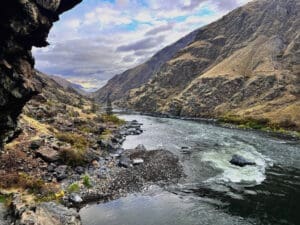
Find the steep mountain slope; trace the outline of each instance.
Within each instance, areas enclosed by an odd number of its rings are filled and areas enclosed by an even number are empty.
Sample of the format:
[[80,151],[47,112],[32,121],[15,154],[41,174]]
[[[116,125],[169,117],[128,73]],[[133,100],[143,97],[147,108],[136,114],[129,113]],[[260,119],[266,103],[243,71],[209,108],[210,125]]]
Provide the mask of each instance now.
[[261,0],[252,2],[243,7],[237,9],[215,22],[199,30],[194,41],[186,47],[178,51],[174,57],[162,65],[160,69],[148,83],[138,88],[131,90],[129,96],[125,99],[119,99],[116,104],[124,107],[146,112],[156,112],[180,116],[218,118],[222,117],[247,118],[252,118],[256,120],[262,120],[271,125],[300,130],[300,53],[299,49],[300,43],[300,2],[296,0]]
[[103,87],[92,95],[95,99],[101,102],[105,102],[108,95],[110,95],[110,99],[114,101],[119,99],[127,95],[129,90],[139,87],[149,81],[164,63],[171,59],[177,51],[185,47],[194,40],[197,33],[197,31],[191,33],[185,37],[181,39],[172,45],[168,46],[160,51],[156,54],[148,61],[132,69],[130,69],[121,74],[115,76]]

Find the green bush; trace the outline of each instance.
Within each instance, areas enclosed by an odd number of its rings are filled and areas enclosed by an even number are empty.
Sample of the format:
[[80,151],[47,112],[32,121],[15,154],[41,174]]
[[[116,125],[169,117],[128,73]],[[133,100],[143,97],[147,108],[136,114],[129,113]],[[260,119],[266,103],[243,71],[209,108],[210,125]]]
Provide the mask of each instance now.
[[0,203],[4,203],[6,199],[6,196],[2,195],[0,195]]
[[72,185],[71,183],[67,189],[69,193],[72,193],[77,192],[81,189],[80,188],[78,183],[72,183]]
[[83,181],[83,185],[87,188],[91,188],[92,186],[90,178],[88,175],[85,175],[82,177]]

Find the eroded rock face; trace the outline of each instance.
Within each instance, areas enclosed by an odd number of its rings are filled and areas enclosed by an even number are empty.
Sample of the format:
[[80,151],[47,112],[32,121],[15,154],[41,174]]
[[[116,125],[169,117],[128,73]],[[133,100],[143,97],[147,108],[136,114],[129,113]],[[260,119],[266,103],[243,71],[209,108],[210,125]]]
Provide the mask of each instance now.
[[59,19],[59,14],[71,8],[83,0],[1,0],[0,17],[0,29],[1,33],[0,38],[0,129],[0,148],[9,138],[13,137],[17,124],[17,118],[26,102],[34,95],[38,93],[42,86],[38,81],[32,78],[34,71],[34,60],[31,53],[32,46],[43,47],[48,45],[47,38],[49,32],[54,22]]

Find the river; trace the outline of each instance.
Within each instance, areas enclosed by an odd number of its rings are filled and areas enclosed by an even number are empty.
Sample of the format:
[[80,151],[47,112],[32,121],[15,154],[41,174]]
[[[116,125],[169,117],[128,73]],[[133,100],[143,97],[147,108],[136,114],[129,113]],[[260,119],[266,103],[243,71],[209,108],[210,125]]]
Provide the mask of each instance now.
[[[143,124],[144,134],[137,136],[128,136],[123,146],[126,149],[133,148],[142,143],[148,149],[166,149],[177,155],[184,167],[186,176],[178,184],[162,188],[153,185],[148,187],[142,193],[134,193],[117,200],[97,205],[89,205],[80,211],[82,219],[84,225],[207,225],[246,225],[250,224],[265,225],[295,225],[300,223],[300,141],[285,140],[274,137],[266,133],[219,127],[210,123],[136,115],[129,115],[123,114],[119,116],[127,120],[136,120]],[[231,165],[229,161],[234,153],[256,162],[256,166],[247,166],[242,168]]]

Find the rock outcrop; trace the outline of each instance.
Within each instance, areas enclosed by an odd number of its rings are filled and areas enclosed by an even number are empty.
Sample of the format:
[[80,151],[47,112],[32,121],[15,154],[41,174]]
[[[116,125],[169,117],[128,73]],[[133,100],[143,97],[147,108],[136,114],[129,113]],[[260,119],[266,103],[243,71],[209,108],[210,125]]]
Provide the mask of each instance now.
[[[296,130],[300,130],[300,57],[299,53],[300,35],[300,2],[296,0],[263,0],[252,2],[235,10],[217,21],[198,30],[194,41],[185,47],[178,50],[174,56],[160,67],[147,83],[129,91],[127,95],[113,102],[119,106],[145,112],[160,113],[178,116],[217,118],[229,116],[267,121],[275,126]],[[119,80],[124,79],[122,83],[126,83],[126,76],[120,76]],[[100,94],[105,88],[99,90]]]
[[35,205],[28,206],[22,201],[19,195],[15,195],[11,205],[11,210],[13,214],[15,222],[12,224],[30,225],[34,224],[49,225],[81,225],[80,215],[73,209],[69,209],[61,205],[54,202],[46,202]]
[[48,33],[54,22],[59,19],[59,15],[65,11],[70,9],[83,0],[5,0],[1,1],[0,16],[0,28],[1,32],[0,41],[0,128],[0,148],[7,140],[13,136],[17,125],[17,119],[25,103],[33,96],[38,93],[41,88],[39,82],[33,79],[34,67],[34,60],[31,53],[32,46],[43,47],[48,45],[47,40]]

